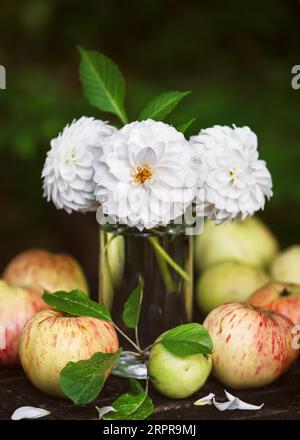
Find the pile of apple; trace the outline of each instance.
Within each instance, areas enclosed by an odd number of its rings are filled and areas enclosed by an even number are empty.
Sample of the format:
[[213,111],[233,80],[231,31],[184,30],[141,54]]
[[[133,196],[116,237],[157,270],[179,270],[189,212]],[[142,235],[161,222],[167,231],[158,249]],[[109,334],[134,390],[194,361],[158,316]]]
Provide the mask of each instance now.
[[300,245],[294,245],[280,253],[277,240],[266,226],[258,218],[250,218],[245,221],[217,226],[209,222],[204,226],[204,232],[195,238],[195,263],[200,273],[196,288],[197,303],[202,313],[208,314],[203,324],[210,334],[213,344],[212,362],[214,375],[225,385],[233,389],[240,389],[260,387],[271,383],[287,370],[298,357],[298,348],[295,337],[296,324],[300,324]]
[[[37,249],[33,249],[24,252],[15,257],[8,265],[4,271],[0,283],[0,333],[2,342],[0,352],[0,365],[15,365],[19,363],[19,347],[20,337],[25,324],[36,313],[50,308],[42,298],[43,291],[54,292],[60,290],[70,291],[79,288],[88,294],[88,286],[84,275],[78,263],[70,255],[56,254],[52,254],[46,251]],[[46,311],[43,316],[51,315],[54,312]]]
[[118,338],[113,326],[108,322],[88,317],[72,317],[51,308],[44,301],[42,296],[45,291],[50,293],[60,291],[70,292],[79,289],[89,295],[88,284],[81,268],[77,261],[72,256],[61,254],[54,254],[38,249],[33,249],[24,252],[15,257],[8,265],[4,271],[0,283],[0,366],[17,366],[20,362],[28,377],[37,388],[49,394],[64,397],[60,385],[60,372],[68,362],[88,359],[97,352],[110,353],[116,352],[119,346]]
[[[166,350],[158,338],[151,349],[149,361],[149,373],[151,382],[160,393],[171,398],[186,398],[202,387],[212,371],[220,382],[233,389],[255,388],[270,384],[286,371],[297,359],[299,351],[295,345],[294,328],[300,321],[300,246],[294,246],[279,254],[277,241],[263,223],[254,217],[243,222],[218,226],[207,223],[202,234],[195,238],[195,263],[200,272],[196,293],[198,305],[206,315],[203,325],[207,330],[213,343],[212,355],[197,354],[180,358]],[[89,359],[97,352],[115,353],[119,346],[117,334],[112,323],[85,316],[75,317],[50,309],[41,296],[44,292],[69,291],[80,289],[88,295],[88,286],[84,275],[78,263],[70,256],[50,253],[42,250],[30,250],[15,257],[4,270],[0,283],[0,365],[17,365],[20,361],[25,372],[34,385],[44,392],[64,397],[60,385],[60,372],[68,362]],[[1,346],[4,330],[5,348]]]
[[277,239],[261,220],[255,217],[251,217],[242,222],[238,222],[216,225],[212,222],[205,222],[203,233],[195,237],[195,267],[200,273],[196,288],[196,294],[198,306],[204,313],[208,313],[214,308],[226,302],[234,301],[241,302],[247,301],[252,293],[268,283],[274,280],[284,283],[300,285],[300,245],[294,245],[280,253]]

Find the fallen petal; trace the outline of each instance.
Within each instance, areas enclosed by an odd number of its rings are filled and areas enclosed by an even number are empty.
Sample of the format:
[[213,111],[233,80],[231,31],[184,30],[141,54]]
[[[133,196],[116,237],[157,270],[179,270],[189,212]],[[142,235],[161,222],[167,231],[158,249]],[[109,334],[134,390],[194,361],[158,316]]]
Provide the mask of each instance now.
[[229,401],[231,401],[237,398],[231,394],[225,390],[224,389],[225,394]]
[[110,412],[116,412],[116,410],[111,406],[105,406],[101,408],[97,407],[96,408],[98,412],[99,416],[99,420],[101,420],[104,415]]
[[234,407],[235,401],[236,400],[232,401],[222,402],[217,402],[215,398],[213,398],[213,401],[212,401],[215,407],[220,411],[224,411],[230,409],[238,409]]
[[232,410],[237,410],[235,409],[244,410],[259,410],[263,407],[264,403],[258,406],[247,403],[234,396],[225,390],[224,389],[225,394],[229,401],[225,402],[218,402],[214,399],[213,398],[213,403],[215,406],[219,411]]
[[264,405],[264,403],[260,405],[254,405],[247,403],[236,397],[232,395],[228,392],[225,390],[224,390],[227,397],[230,401],[234,401],[232,400],[236,399],[238,407],[237,409],[246,410],[257,410],[261,409]]
[[215,396],[215,394],[211,393],[208,394],[208,395],[199,399],[193,403],[193,404],[197,406],[212,405],[212,400]]
[[19,408],[15,410],[11,417],[12,420],[31,419],[35,419],[47,416],[47,415],[51,414],[50,412],[44,409],[29,406],[25,406]]

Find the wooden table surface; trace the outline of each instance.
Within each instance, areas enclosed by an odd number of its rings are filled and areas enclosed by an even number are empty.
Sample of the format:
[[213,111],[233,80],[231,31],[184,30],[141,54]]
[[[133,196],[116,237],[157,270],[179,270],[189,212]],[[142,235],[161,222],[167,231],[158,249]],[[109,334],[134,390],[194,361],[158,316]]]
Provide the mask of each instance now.
[[[265,404],[262,410],[256,411],[231,411],[219,412],[214,406],[196,407],[191,404],[198,398],[212,392],[221,400],[225,400],[222,385],[211,377],[206,385],[197,393],[190,398],[181,401],[165,399],[152,390],[150,392],[156,408],[154,413],[150,419],[155,420],[195,420],[212,419],[300,419],[300,360],[285,375],[272,385],[256,390],[235,391],[232,393],[252,404]],[[69,401],[48,396],[36,389],[25,376],[21,369],[0,369],[0,420],[10,419],[14,410],[21,406],[34,406],[44,408],[50,411],[51,415],[47,419],[74,420],[97,420],[97,413],[95,406],[100,407],[110,405],[117,396],[128,388],[127,380],[114,377],[109,378],[101,395],[96,401],[89,405],[75,406]]]

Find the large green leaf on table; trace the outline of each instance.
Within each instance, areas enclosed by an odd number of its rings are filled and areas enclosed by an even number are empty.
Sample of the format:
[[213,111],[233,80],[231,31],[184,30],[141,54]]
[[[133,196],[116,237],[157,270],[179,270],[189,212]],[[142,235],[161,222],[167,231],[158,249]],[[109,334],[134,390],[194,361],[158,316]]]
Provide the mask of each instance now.
[[88,51],[80,47],[79,49],[81,55],[80,72],[80,77],[85,95],[91,104],[99,109],[99,110],[112,113],[118,116],[122,123],[127,123],[127,117],[124,108],[125,86],[125,81],[119,69],[109,58],[102,54],[95,51]]
[[212,342],[210,337],[206,329],[201,325],[197,323],[190,323],[188,324],[180,325],[166,332],[162,337],[161,342],[166,349],[176,356],[183,357],[191,355],[199,354],[203,354],[207,355],[212,352]]
[[195,120],[195,118],[192,118],[192,119],[188,121],[177,125],[176,128],[179,131],[184,134],[186,131],[192,124]]
[[69,314],[75,316],[86,316],[106,320],[111,322],[112,320],[111,316],[109,312],[105,307],[98,303],[89,299],[85,293],[80,290],[75,290],[70,292],[60,291],[53,293],[44,293],[43,298],[46,303],[55,308],[61,311]]
[[131,293],[126,301],[124,305],[124,310],[122,316],[123,321],[128,328],[136,328],[138,324],[139,320],[142,300],[143,294],[143,290],[142,281],[140,280],[138,285]]
[[179,92],[181,91],[169,91],[171,92],[166,92],[156,97],[151,101],[149,103],[144,109],[141,113],[138,119],[141,120],[149,119],[153,119],[158,121],[162,121],[177,105],[184,97],[190,93],[189,91]]
[[99,352],[94,354],[90,359],[76,362],[69,362],[60,374],[60,386],[65,395],[71,399],[76,405],[89,403],[92,401],[98,396],[103,387],[106,377],[109,371],[114,365],[122,350],[121,347],[116,353],[103,353]]
[[105,420],[143,420],[150,416],[154,412],[154,407],[153,403],[151,399],[148,395],[147,390],[144,390],[138,381],[134,380],[130,380],[131,387],[130,391],[118,397],[112,405],[115,411],[104,415],[103,418]]

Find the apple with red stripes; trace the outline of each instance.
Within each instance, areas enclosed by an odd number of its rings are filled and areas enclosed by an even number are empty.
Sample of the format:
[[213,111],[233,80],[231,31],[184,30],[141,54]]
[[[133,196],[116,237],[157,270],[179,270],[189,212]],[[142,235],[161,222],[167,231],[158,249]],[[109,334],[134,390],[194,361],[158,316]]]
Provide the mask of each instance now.
[[19,342],[21,333],[26,322],[36,313],[49,307],[44,301],[39,293],[30,288],[25,288],[12,286],[0,279],[0,365],[15,365],[19,363]]
[[52,253],[42,249],[29,249],[19,254],[11,260],[5,269],[2,276],[4,280],[13,285],[30,287],[42,294],[45,291],[51,292],[60,291],[70,291],[79,289],[88,294],[88,285],[84,274],[78,262],[71,256],[66,254]]
[[286,283],[282,283],[274,281],[259,289],[251,295],[247,302],[256,306],[282,314],[290,319],[294,324],[300,324],[300,285]]
[[84,316],[76,317],[70,316],[58,311],[52,310],[45,310],[33,316],[26,325],[23,331],[20,343],[20,358],[22,366],[26,374],[33,384],[42,391],[51,395],[65,397],[60,385],[60,372],[70,361],[75,362],[88,359],[98,352],[107,353],[115,353],[119,347],[118,338],[115,330],[112,324],[106,321]]
[[219,306],[210,312],[203,324],[209,333],[213,343],[212,361],[213,365],[213,373],[217,379],[227,387],[234,389],[242,389],[262,387],[271,383],[281,376],[298,358],[298,350],[294,342],[294,337],[292,331],[294,324],[287,318],[280,314],[262,309],[249,304],[237,303],[228,303]]

